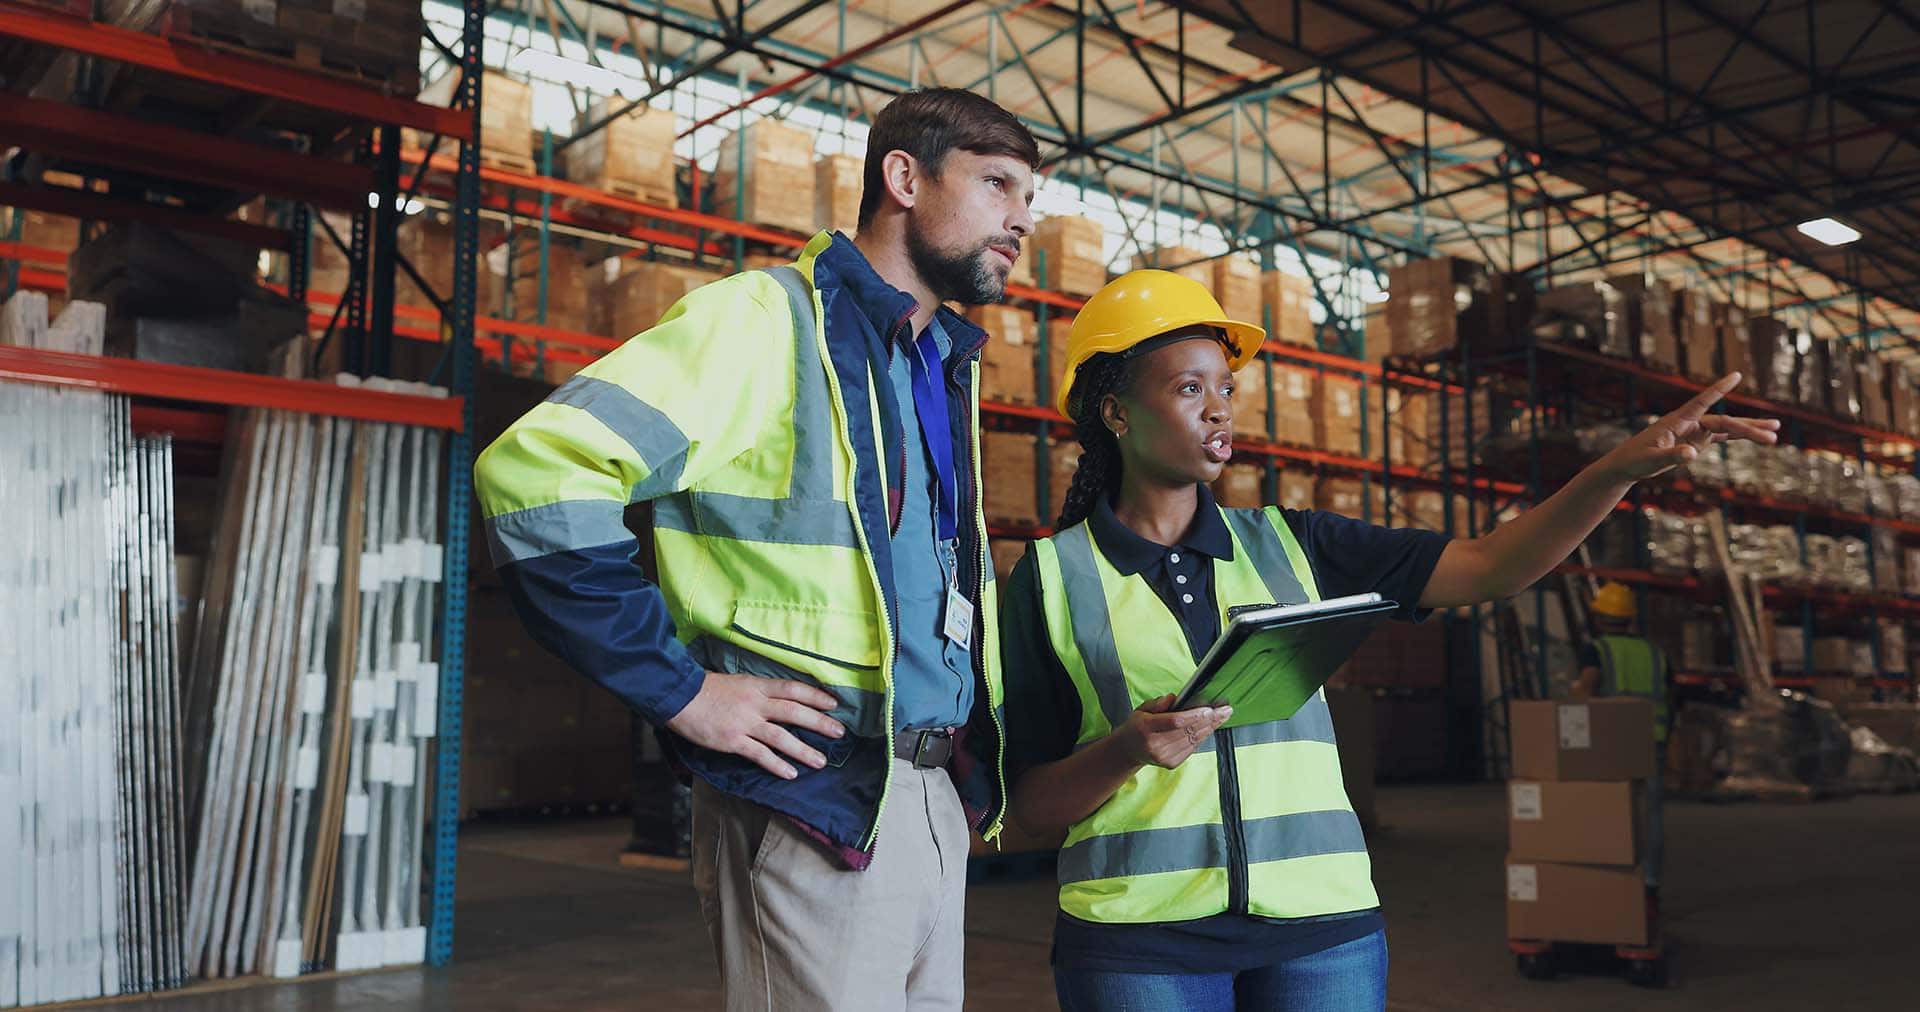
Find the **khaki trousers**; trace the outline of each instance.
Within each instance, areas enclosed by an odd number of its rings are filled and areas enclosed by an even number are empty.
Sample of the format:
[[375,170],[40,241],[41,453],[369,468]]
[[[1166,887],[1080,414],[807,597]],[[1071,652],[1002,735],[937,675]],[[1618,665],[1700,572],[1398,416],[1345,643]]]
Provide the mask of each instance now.
[[945,769],[918,770],[896,757],[872,864],[863,872],[846,870],[828,850],[782,817],[695,780],[692,817],[692,871],[723,976],[727,1012],[895,1012],[956,1012],[962,1007],[965,880],[969,833],[963,809]]

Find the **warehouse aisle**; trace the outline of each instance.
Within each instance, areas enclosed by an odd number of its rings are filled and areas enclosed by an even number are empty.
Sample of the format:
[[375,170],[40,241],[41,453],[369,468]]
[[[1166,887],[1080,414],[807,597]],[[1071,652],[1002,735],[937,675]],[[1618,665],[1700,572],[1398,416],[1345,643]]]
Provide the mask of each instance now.
[[[1393,947],[1392,1007],[1397,1010],[1518,1010],[1899,1008],[1911,999],[1910,980],[1897,961],[1911,954],[1920,887],[1911,876],[1913,840],[1920,837],[1920,795],[1866,797],[1811,805],[1676,805],[1669,813],[1669,907],[1680,986],[1654,994],[1599,975],[1533,984],[1515,976],[1503,940],[1503,791],[1495,785],[1382,788],[1378,801],[1387,829],[1375,838],[1377,880],[1386,902]],[[678,875],[621,870],[608,859],[623,837],[617,821],[526,827],[481,827],[467,833],[462,855],[458,965],[444,971],[404,971],[116,1005],[159,1012],[451,1009],[497,1012],[542,1010],[717,1009],[717,981],[693,892]],[[1053,898],[1046,882],[975,887],[970,898],[969,1008],[997,1012],[1053,1007],[1046,959]]]

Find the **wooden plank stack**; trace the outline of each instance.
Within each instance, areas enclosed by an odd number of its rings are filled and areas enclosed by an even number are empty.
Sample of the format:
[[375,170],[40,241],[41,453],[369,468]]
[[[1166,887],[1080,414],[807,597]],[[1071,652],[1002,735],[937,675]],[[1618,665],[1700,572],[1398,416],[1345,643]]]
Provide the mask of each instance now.
[[[568,179],[604,192],[671,209],[679,207],[674,149],[678,124],[672,111],[644,104],[610,121],[606,126],[572,143],[563,153]],[[580,125],[599,121],[612,111],[609,101],[625,101],[603,99],[589,108]]]
[[[1033,271],[1042,288],[1082,296],[1091,296],[1107,283],[1107,267],[1104,250],[1105,235],[1102,226],[1094,220],[1078,216],[1054,216],[1039,220],[1029,244],[1033,252]],[[1045,259],[1044,278],[1039,260],[1042,255]]]
[[712,210],[714,214],[800,233],[812,233],[815,223],[815,139],[807,131],[772,120],[762,118],[727,136],[719,146],[712,177],[713,191]]
[[850,154],[822,155],[815,164],[814,228],[841,232],[850,237],[856,233],[863,186],[864,159]]

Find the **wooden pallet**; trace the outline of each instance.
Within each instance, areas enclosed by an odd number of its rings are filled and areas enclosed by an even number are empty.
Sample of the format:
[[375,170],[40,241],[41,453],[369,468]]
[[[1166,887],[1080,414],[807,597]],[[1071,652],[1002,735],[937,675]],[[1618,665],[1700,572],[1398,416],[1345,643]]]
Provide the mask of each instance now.
[[538,163],[535,159],[516,153],[487,148],[483,146],[480,152],[479,159],[482,167],[491,168],[527,175],[538,175]]

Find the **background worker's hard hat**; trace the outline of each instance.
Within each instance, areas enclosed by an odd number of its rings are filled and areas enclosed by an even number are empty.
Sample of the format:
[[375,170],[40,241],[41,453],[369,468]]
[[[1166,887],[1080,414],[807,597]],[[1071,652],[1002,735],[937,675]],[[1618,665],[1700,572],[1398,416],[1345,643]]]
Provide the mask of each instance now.
[[1617,618],[1632,618],[1637,612],[1635,594],[1624,584],[1617,582],[1609,582],[1602,585],[1595,594],[1592,605],[1592,610],[1595,614]]
[[1190,326],[1212,326],[1224,332],[1230,349],[1229,367],[1236,372],[1252,360],[1265,338],[1264,328],[1228,318],[1211,292],[1197,281],[1165,270],[1143,269],[1128,272],[1108,283],[1092,296],[1075,317],[1068,335],[1065,365],[1056,396],[1056,406],[1062,414],[1069,414],[1070,396],[1078,368],[1097,353],[1122,353],[1143,341]]

